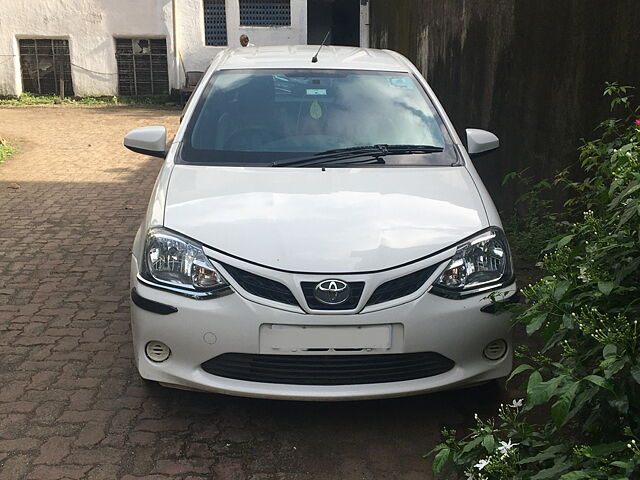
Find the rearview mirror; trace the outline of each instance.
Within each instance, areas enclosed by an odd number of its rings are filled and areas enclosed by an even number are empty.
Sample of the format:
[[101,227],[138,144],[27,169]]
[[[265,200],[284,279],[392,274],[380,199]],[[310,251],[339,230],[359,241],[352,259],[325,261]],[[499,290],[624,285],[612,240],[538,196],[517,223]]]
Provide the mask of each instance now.
[[143,154],[163,158],[166,156],[166,129],[162,126],[150,126],[135,129],[129,132],[124,138],[124,146],[132,151]]
[[472,156],[498,149],[500,145],[498,137],[492,133],[481,129],[466,129],[468,153]]

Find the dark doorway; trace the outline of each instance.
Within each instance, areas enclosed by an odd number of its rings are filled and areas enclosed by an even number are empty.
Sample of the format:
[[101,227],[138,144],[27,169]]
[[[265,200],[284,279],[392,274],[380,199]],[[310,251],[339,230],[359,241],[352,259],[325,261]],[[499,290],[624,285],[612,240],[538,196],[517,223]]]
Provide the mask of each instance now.
[[307,44],[317,45],[321,44],[327,32],[331,30],[327,43],[332,45],[353,46],[360,46],[360,0],[308,0],[307,7],[308,16],[307,21]]
[[66,96],[74,96],[72,80],[69,46],[68,40],[54,39],[20,39],[19,44],[23,91],[34,94],[47,95],[53,94],[60,95],[62,86]]

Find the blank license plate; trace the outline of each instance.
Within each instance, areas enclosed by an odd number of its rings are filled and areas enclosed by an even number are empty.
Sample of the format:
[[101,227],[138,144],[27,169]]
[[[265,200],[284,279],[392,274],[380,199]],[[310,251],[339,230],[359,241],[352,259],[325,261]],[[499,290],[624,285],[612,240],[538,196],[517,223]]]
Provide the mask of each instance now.
[[260,335],[261,351],[270,350],[284,350],[289,351],[315,349],[387,349],[391,347],[391,325],[359,326],[305,326],[273,325],[262,325]]

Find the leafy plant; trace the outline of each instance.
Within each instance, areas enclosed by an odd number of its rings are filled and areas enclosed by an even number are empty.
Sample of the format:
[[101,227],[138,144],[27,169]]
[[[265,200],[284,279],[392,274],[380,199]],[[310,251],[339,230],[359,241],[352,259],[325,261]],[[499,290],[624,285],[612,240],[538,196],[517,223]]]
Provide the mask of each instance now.
[[502,184],[517,182],[526,192],[517,198],[511,210],[503,213],[505,231],[509,238],[513,252],[522,259],[529,263],[535,263],[539,258],[540,253],[547,244],[548,240],[558,232],[558,228],[563,226],[558,224],[559,220],[558,215],[552,210],[552,203],[547,194],[552,187],[551,183],[545,179],[537,182],[527,173],[528,169],[518,172],[511,172],[504,177]]
[[8,159],[11,155],[15,153],[15,148],[9,144],[1,138],[0,139],[0,163],[1,163]]
[[443,431],[443,443],[435,447],[434,472],[478,480],[526,479],[531,480],[640,479],[640,450],[638,446],[640,425],[640,269],[640,107],[633,107],[631,88],[609,83],[604,94],[611,98],[611,108],[618,116],[599,125],[600,138],[584,143],[580,150],[580,164],[586,175],[582,181],[571,180],[567,171],[561,173],[556,182],[570,188],[575,194],[567,203],[568,217],[581,219],[567,225],[567,231],[550,239],[541,263],[546,275],[533,285],[522,290],[527,303],[515,306],[514,321],[525,325],[528,335],[541,335],[545,343],[540,353],[524,353],[525,362],[515,369],[510,378],[524,378],[527,399],[501,407],[496,418],[485,420],[476,417],[477,426],[462,438],[450,430]]
[[0,99],[0,106],[42,105],[62,104],[67,105],[94,106],[112,106],[116,105],[127,106],[149,106],[165,108],[178,108],[174,98],[167,95],[130,97],[131,96],[87,97],[66,97],[63,99],[56,95],[35,95],[28,93],[24,93],[16,98],[8,98]]

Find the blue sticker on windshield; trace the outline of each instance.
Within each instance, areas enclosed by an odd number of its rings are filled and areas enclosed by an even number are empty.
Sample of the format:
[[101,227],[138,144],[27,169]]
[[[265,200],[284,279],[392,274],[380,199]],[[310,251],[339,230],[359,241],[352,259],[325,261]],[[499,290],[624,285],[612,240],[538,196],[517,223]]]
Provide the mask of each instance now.
[[306,95],[311,95],[315,96],[320,95],[322,96],[327,95],[326,89],[306,89]]
[[392,77],[390,78],[389,79],[389,84],[394,87],[399,88],[413,88],[413,84],[409,78],[405,77]]

